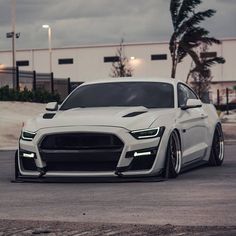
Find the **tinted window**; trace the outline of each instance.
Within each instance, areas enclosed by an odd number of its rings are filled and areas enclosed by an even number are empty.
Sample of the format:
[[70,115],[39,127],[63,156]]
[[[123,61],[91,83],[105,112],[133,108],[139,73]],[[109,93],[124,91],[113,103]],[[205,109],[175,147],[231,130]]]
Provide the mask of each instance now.
[[212,58],[217,57],[217,52],[204,52],[200,53],[201,58]]
[[73,64],[73,58],[65,58],[63,59],[58,59],[58,64],[62,65],[63,64]]
[[198,99],[198,98],[192,90],[183,84],[178,84],[178,105],[179,107],[182,106],[186,105],[187,100],[190,99]]
[[16,61],[16,65],[19,66],[29,66],[29,61],[27,60],[22,60],[20,61]]
[[107,57],[104,57],[104,63],[108,63],[113,62],[111,63],[116,62],[117,62],[121,59],[117,56],[111,56]]
[[60,110],[65,110],[78,107],[99,107],[122,106],[143,106],[149,108],[170,108],[174,107],[174,95],[173,86],[167,83],[151,82],[116,82],[112,83],[106,83],[86,85],[80,87],[72,93],[70,97],[65,101]]
[[154,54],[152,55],[151,56],[151,60],[167,60],[167,54]]

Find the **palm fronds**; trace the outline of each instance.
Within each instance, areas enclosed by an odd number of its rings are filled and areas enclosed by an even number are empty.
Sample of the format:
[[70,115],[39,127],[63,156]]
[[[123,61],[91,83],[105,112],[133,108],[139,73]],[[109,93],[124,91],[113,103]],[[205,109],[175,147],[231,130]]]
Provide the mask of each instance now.
[[182,62],[183,59],[188,55],[192,58],[196,66],[200,64],[200,60],[199,55],[194,51],[202,44],[210,45],[215,44],[220,44],[221,42],[213,37],[209,37],[209,31],[198,25],[208,18],[212,17],[217,11],[210,9],[203,11],[196,12],[196,8],[202,3],[202,0],[170,0],[170,9],[171,15],[174,31],[171,37],[169,44],[169,49],[171,54],[172,60],[172,70],[171,77],[175,78],[176,71],[178,63]]
[[180,8],[179,13],[176,20],[177,24],[178,25],[179,25],[187,18],[188,18],[191,13],[193,13],[193,12],[198,5],[202,3],[202,1],[200,0],[183,0]]
[[176,31],[177,28],[177,20],[179,13],[179,9],[181,5],[181,0],[174,0],[176,1],[171,1],[170,5],[170,9],[172,20],[173,26]]

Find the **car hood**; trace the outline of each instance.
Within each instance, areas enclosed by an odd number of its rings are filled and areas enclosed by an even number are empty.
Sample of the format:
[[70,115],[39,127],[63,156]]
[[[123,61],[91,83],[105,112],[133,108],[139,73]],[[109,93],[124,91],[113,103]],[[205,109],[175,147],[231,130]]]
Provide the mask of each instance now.
[[38,117],[27,122],[24,129],[34,132],[38,131],[39,129],[57,127],[80,126],[100,126],[119,127],[124,128],[128,130],[132,130],[149,128],[154,121],[160,116],[169,112],[174,109],[148,109],[144,107],[107,107],[105,108],[80,108],[72,109],[64,111],[58,111],[53,118],[49,119],[45,119],[42,114]]

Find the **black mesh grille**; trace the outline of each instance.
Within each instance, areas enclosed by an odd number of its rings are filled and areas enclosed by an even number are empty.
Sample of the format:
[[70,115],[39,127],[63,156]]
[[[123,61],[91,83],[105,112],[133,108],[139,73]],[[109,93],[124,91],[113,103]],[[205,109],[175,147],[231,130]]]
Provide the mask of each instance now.
[[21,165],[24,170],[36,171],[37,169],[37,167],[36,167],[34,159],[27,158],[23,157],[21,157]]
[[117,165],[123,148],[123,142],[119,138],[114,135],[110,134],[86,133],[67,133],[65,134],[59,134],[49,135],[44,138],[41,143],[39,147],[41,157],[44,162],[46,162],[46,169],[49,171],[115,171]]
[[37,171],[37,166],[36,168],[35,160],[31,158],[29,158],[23,157],[23,152],[25,151],[20,150],[20,163],[22,168],[27,171]]
[[114,161],[106,162],[95,162],[97,161],[91,162],[79,162],[68,161],[58,162],[48,161],[47,164],[46,170],[49,171],[82,171],[80,172],[86,171],[90,172],[97,171],[95,172],[108,171],[115,171],[117,164],[118,163]]
[[130,170],[147,170],[151,169],[155,160],[155,156],[153,155],[151,156],[144,156],[136,158],[133,159],[135,160],[133,160],[131,165]]
[[49,135],[45,137],[41,143],[40,147],[41,149],[54,150],[70,150],[99,149],[118,149],[123,147],[123,143],[122,142],[119,138],[114,135],[108,134],[86,133],[67,133],[63,134],[59,134]]
[[22,158],[21,161],[22,165],[24,170],[34,171],[38,170],[37,169],[34,159],[32,159]]

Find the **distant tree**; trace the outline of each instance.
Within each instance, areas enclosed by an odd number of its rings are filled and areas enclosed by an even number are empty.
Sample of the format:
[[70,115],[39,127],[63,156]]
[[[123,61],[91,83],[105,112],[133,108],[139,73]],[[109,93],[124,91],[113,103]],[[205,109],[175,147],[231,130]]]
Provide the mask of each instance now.
[[199,26],[206,18],[210,18],[214,15],[216,11],[211,9],[204,11],[196,12],[196,8],[202,3],[202,0],[170,0],[170,9],[174,31],[172,35],[169,43],[169,47],[172,59],[171,77],[175,78],[176,74],[177,66],[187,55],[191,56],[195,64],[196,65],[200,65],[201,61],[198,55],[195,50],[197,48],[203,43],[209,45],[222,43],[219,40],[212,37],[208,37],[209,31]]
[[224,58],[220,57],[208,57],[206,56],[209,48],[207,44],[204,44],[199,47],[199,49],[197,53],[199,58],[199,63],[194,65],[194,63],[192,63],[193,67],[190,71],[188,75],[186,83],[187,82],[188,84],[190,77],[192,86],[195,91],[203,101],[207,101],[209,98],[208,96],[212,78],[211,68],[213,65],[225,63],[225,62]]
[[122,39],[118,48],[117,47],[116,55],[118,59],[118,60],[113,62],[112,65],[112,71],[110,75],[112,77],[132,77],[132,74],[133,70],[130,66],[129,63],[129,59],[125,56],[124,47],[124,39]]

